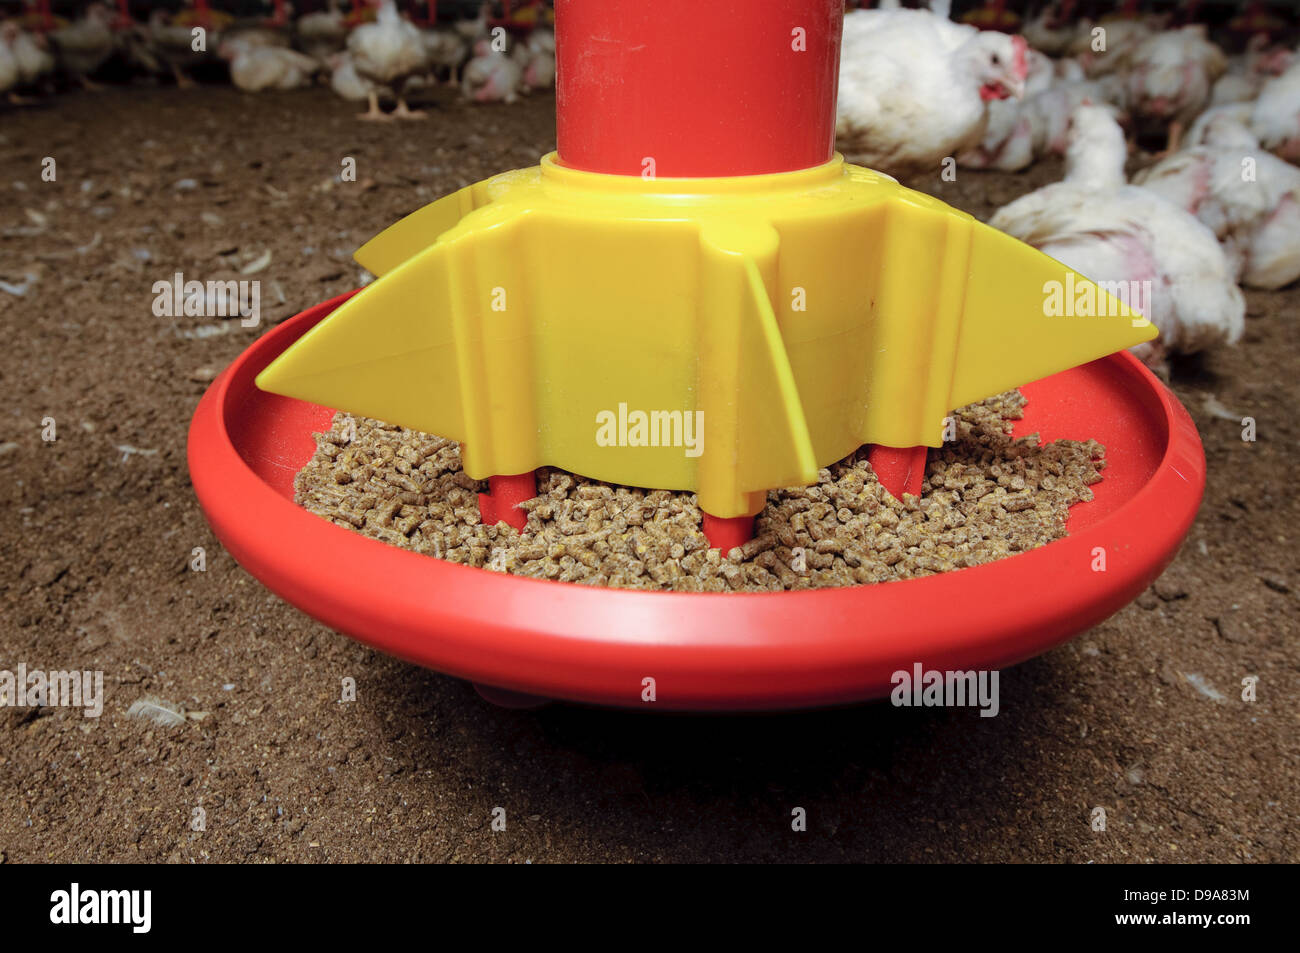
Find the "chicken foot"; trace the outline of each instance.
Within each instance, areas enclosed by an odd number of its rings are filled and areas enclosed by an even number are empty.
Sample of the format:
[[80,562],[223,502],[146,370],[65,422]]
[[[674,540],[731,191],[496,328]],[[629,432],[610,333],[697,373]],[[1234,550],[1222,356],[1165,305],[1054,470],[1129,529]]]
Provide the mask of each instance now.
[[197,85],[180,67],[173,63],[170,67],[178,89],[188,89],[193,88]]
[[392,117],[399,119],[422,120],[427,118],[427,113],[421,110],[413,110],[408,107],[403,97],[398,96],[397,99],[397,105]]
[[379,107],[377,91],[371,90],[368,94],[369,107],[367,112],[358,115],[358,118],[367,121],[388,121],[394,118],[384,113]]

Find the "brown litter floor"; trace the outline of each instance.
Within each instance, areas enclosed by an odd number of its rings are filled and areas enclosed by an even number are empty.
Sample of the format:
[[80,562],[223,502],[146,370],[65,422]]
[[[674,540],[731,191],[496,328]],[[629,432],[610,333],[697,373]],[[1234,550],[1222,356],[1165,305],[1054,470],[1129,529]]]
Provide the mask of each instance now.
[[[41,108],[0,111],[0,279],[14,285],[36,276],[23,296],[0,292],[0,667],[91,668],[105,672],[105,713],[96,721],[64,709],[0,710],[0,855],[10,860],[255,861],[433,860],[562,861],[1294,861],[1300,858],[1298,537],[1300,290],[1252,294],[1242,346],[1175,367],[1174,388],[1198,422],[1209,459],[1208,495],[1186,545],[1164,576],[1134,604],[1073,642],[1002,674],[1000,714],[869,705],[841,711],[762,717],[660,717],[559,706],[528,714],[488,708],[467,684],[376,655],[274,598],[220,548],[195,505],[185,462],[186,426],[206,383],[262,331],[215,319],[154,317],[151,284],[182,270],[187,277],[228,278],[272,252],[260,277],[269,324],[357,284],[349,254],[372,234],[432,198],[504,168],[528,164],[553,144],[553,100],[538,96],[509,108],[470,108],[440,97],[428,123],[366,125],[326,90],[254,96],[204,87],[72,92]],[[1051,162],[1022,175],[958,173],[957,181],[913,183],[979,216],[1061,173]],[[146,694],[207,715],[167,729],[125,715]],[[343,156],[357,159],[358,183],[334,182]],[[40,183],[42,157],[57,157],[58,182]],[[1240,415],[1256,418],[1259,440],[1242,442]],[[342,678],[357,679],[358,701],[339,703]],[[1240,700],[1245,677],[1258,676],[1258,701]],[[792,808],[807,810],[808,831],[791,832]],[[58,421],[54,444],[39,437],[44,416]],[[1090,811],[1106,808],[1107,831],[1091,830]],[[189,570],[196,546],[206,550],[206,572]],[[495,806],[506,809],[507,831],[491,831]],[[206,810],[206,831],[190,830],[194,807]]]
[[1012,423],[1023,416],[1024,397],[1013,391],[957,411],[953,441],[932,455],[921,496],[896,500],[881,487],[862,452],[822,470],[817,485],[774,491],[756,521],[754,539],[727,554],[708,547],[695,494],[617,487],[548,468],[538,474],[539,497],[522,505],[530,514],[524,530],[479,524],[477,494],[487,486],[464,475],[457,443],[344,413],[336,414],[329,431],[318,435],[317,452],[296,478],[296,501],[330,521],[387,543],[477,568],[589,585],[675,591],[788,590],[877,583],[973,566],[1040,546],[1064,536],[1069,505],[1093,498],[1089,486],[1101,479],[1103,448],[1095,442],[1057,441],[1041,447],[1034,437],[1010,438]]

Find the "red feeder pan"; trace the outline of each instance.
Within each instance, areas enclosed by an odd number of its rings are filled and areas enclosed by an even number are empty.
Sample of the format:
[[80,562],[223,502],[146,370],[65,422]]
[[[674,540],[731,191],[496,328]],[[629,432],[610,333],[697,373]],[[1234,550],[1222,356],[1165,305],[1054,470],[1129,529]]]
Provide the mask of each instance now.
[[[1204,460],[1195,428],[1179,403],[1129,354],[1117,354],[1024,387],[1029,403],[1020,432],[1102,441],[1109,464],[1092,500],[1073,509],[1067,539],[997,563],[909,581],[795,593],[685,594],[604,589],[523,578],[451,564],[370,540],[309,513],[292,502],[294,476],[314,452],[313,432],[328,428],[333,410],[263,392],[254,386],[254,376],[344,300],[340,298],[310,309],[263,336],[214,382],[197,409],[190,431],[189,464],[196,493],[217,535],[240,563],[276,593],[331,627],[412,662],[471,680],[492,700],[515,706],[552,698],[614,706],[671,709],[776,709],[852,702],[888,694],[896,670],[1001,668],[1040,653],[1109,616],[1135,597],[1167,565],[1192,523],[1204,484]],[[659,0],[560,0],[557,4],[557,138],[560,161],[580,170],[635,176],[652,156],[659,176],[727,176],[798,170],[832,157],[841,0],[768,0],[758,21],[742,0]],[[883,480],[900,490],[920,488],[924,449],[876,447],[870,456]],[[484,499],[489,517],[519,518],[512,504],[531,494],[530,474],[497,475]],[[750,532],[747,518],[705,522],[716,544],[738,543]],[[796,41],[805,55],[774,57]]]
[[[1204,457],[1194,424],[1173,395],[1128,353],[1116,354],[1023,387],[1029,403],[1016,433],[1039,432],[1044,440],[1096,438],[1106,446],[1108,465],[1091,501],[1072,508],[1067,539],[984,566],[900,582],[792,593],[684,594],[605,589],[516,577],[457,565],[398,549],[334,525],[293,504],[293,477],[314,452],[313,432],[328,428],[333,410],[258,391],[252,380],[269,362],[341,303],[345,296],[309,309],[259,338],[213,383],[198,406],[190,430],[188,456],[195,492],[216,534],[238,562],[273,591],[329,626],[392,655],[481,684],[494,699],[521,705],[531,696],[623,707],[693,710],[781,709],[853,702],[889,694],[892,674],[920,663],[930,670],[997,669],[1027,659],[1102,621],[1136,597],[1168,565],[1193,522],[1206,478]],[[642,701],[646,678],[654,678],[655,702]]]

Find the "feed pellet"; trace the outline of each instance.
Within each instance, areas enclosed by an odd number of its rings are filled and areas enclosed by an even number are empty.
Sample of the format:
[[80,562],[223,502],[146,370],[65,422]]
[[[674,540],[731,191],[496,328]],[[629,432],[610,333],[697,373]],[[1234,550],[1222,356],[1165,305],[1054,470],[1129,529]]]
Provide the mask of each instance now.
[[1101,479],[1105,449],[1095,441],[1059,440],[1040,446],[1035,436],[1011,439],[1012,421],[1021,418],[1025,400],[1017,390],[957,410],[955,439],[930,453],[922,495],[896,500],[877,482],[864,449],[820,471],[816,485],[772,491],[756,521],[754,539],[726,554],[708,547],[694,493],[619,487],[547,467],[538,471],[538,497],[522,505],[529,517],[522,533],[503,523],[487,527],[478,522],[477,494],[487,486],[462,472],[458,443],[361,417],[337,413],[328,432],[317,435],[317,451],[296,478],[296,501],[315,514],[367,536],[440,559],[493,571],[587,585],[670,591],[777,591],[878,583],[974,566],[1042,546],[1064,536],[1068,506],[1093,498],[1089,487]]

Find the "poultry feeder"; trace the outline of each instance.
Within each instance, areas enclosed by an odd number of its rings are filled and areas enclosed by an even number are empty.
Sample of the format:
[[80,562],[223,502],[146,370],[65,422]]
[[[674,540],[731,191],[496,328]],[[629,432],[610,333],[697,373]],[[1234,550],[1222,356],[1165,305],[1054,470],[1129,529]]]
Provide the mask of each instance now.
[[69,21],[64,18],[55,16],[52,12],[50,0],[28,0],[24,8],[24,13],[20,21],[24,27],[42,33],[48,33],[67,26]]
[[995,30],[1014,34],[1020,27],[1021,19],[1017,13],[1006,10],[1006,0],[988,0],[985,4],[966,13],[962,18],[963,22],[983,30]]
[[[833,150],[842,0],[772,0],[758,21],[739,2],[558,0],[557,150],[535,167],[495,176],[419,209],[360,248],[356,259],[379,277],[364,289],[312,307],[260,337],[211,385],[192,420],[188,455],[195,491],[215,532],[239,563],[282,597],[324,623],[390,654],[473,681],[488,699],[516,706],[555,698],[611,706],[677,709],[776,709],[852,702],[888,694],[896,670],[1001,668],[1040,653],[1120,610],[1162,571],[1189,529],[1204,485],[1204,460],[1195,428],[1177,400],[1124,349],[1156,334],[1141,317],[1045,318],[1044,282],[1088,283],[1045,255],[883,175],[845,163]],[[879,479],[896,495],[920,490],[927,448],[940,446],[944,417],[957,407],[1021,385],[1029,403],[1015,433],[1101,441],[1109,463],[1091,501],[1073,507],[1065,539],[990,564],[899,582],[779,593],[675,593],[577,586],[454,564],[356,535],[294,505],[294,479],[338,408],[461,441],[465,472],[490,486],[479,500],[482,519],[525,525],[517,503],[537,495],[533,472],[545,464],[616,484],[696,492],[710,543],[726,550],[748,538],[768,489],[814,483],[821,468],[867,444]],[[701,413],[702,453],[690,457],[678,446],[597,446],[593,420],[620,406]]]
[[542,0],[498,0],[497,4],[489,4],[489,9],[494,11],[499,6],[500,16],[489,16],[486,22],[490,29],[501,28],[517,37],[525,37],[539,26],[553,24],[553,10],[545,5]]

